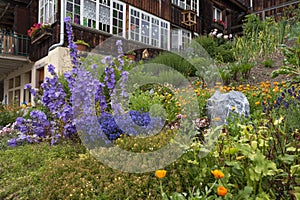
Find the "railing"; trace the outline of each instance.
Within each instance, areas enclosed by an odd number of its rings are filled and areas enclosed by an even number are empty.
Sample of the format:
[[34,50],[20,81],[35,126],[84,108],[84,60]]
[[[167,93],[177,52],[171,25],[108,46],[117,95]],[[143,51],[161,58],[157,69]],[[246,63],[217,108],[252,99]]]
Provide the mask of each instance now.
[[262,21],[263,20],[265,20],[266,14],[266,12],[274,10],[283,8],[297,4],[299,4],[300,2],[300,0],[292,0],[290,1],[289,1],[285,3],[283,3],[279,5],[277,5],[267,8],[264,9],[259,11],[253,12],[253,14],[261,14]]
[[29,50],[29,40],[28,36],[19,34],[3,32],[1,33],[0,34],[0,54],[5,54],[19,56],[28,56]]

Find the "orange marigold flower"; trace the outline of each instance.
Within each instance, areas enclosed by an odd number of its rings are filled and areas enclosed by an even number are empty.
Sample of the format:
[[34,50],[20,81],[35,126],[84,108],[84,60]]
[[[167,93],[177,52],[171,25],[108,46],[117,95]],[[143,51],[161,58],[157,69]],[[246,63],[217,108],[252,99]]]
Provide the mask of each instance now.
[[156,177],[160,178],[164,178],[166,175],[167,171],[165,170],[156,170],[155,175]]
[[211,172],[214,176],[216,178],[220,179],[224,177],[224,173],[221,171],[216,169],[216,170],[211,171]]
[[219,186],[217,189],[217,192],[219,196],[223,196],[223,197],[227,194],[228,190],[223,186]]

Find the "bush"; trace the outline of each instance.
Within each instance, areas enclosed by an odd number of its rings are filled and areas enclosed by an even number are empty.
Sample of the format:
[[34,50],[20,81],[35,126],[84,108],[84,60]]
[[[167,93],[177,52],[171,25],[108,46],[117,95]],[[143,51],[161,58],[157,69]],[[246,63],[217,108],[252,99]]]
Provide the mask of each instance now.
[[268,60],[264,60],[262,63],[264,67],[271,68],[273,67],[274,61],[271,59],[266,59]]
[[193,76],[195,75],[196,70],[191,63],[190,63],[186,60],[180,56],[176,54],[172,53],[166,53],[164,52],[156,57],[150,61],[148,62],[151,63],[156,63],[165,65],[170,67],[176,70],[186,77]]
[[220,38],[216,38],[209,36],[202,36],[195,38],[195,41],[199,43],[207,52],[211,57],[217,61],[226,63],[235,61],[234,55],[232,49],[233,45],[231,41]]
[[13,105],[4,105],[0,104],[0,127],[3,126],[3,127],[10,123],[11,123],[15,122],[16,118],[21,116],[23,115],[23,111],[21,107]]

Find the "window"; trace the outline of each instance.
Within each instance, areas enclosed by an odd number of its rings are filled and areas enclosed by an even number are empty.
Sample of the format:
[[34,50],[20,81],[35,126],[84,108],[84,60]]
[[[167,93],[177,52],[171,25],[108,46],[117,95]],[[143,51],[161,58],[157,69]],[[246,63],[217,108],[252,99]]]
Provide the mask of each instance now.
[[21,85],[21,76],[16,76],[16,77],[9,79],[8,95],[8,103],[11,104],[20,105],[21,98],[20,89],[22,88]]
[[222,17],[222,11],[219,9],[215,7],[213,7],[213,19],[218,20],[223,20]]
[[131,6],[130,5],[129,32],[129,39],[144,43],[150,45],[160,48],[167,49],[169,49],[169,46],[170,42],[169,40],[170,36],[170,26],[169,22],[166,21],[149,14]]
[[39,23],[53,23],[55,20],[56,11],[57,7],[57,0],[39,0]]
[[95,28],[96,28],[96,0],[84,0],[84,4],[83,21],[83,25],[88,27]]
[[199,14],[199,10],[198,6],[199,4],[199,0],[172,0],[172,4],[176,5],[183,9],[188,10],[192,10],[196,12],[198,16]]
[[75,24],[80,24],[80,14],[81,4],[80,0],[67,0],[66,9],[66,16],[70,17],[72,22],[77,23]]
[[173,28],[172,31],[172,50],[177,51],[179,51],[185,49],[187,47],[191,40],[191,32],[183,29]]
[[98,21],[99,26],[98,30],[104,31],[110,33],[110,1],[108,0],[100,0],[99,3],[99,23]]
[[126,4],[121,2],[117,0],[67,0],[66,15],[71,18],[73,23],[79,24],[88,27],[100,30],[111,34],[118,35],[125,37],[125,31],[124,33],[125,28],[126,14]]

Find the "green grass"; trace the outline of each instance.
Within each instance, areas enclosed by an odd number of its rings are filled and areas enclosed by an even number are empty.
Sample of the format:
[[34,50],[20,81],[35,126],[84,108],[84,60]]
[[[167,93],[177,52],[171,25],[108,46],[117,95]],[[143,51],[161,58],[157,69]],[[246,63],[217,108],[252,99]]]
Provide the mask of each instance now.
[[[93,158],[83,146],[75,143],[71,144],[67,142],[56,146],[50,146],[49,144],[27,145],[21,146],[0,151],[0,199],[84,199],[161,199],[159,184],[159,180],[154,176],[154,172],[139,174],[133,174],[116,171],[102,164]],[[197,172],[197,170],[193,170],[193,166],[180,159],[166,168],[168,171],[168,176],[162,180],[164,185],[164,191],[170,193],[175,191],[180,192],[192,187],[193,183],[189,174],[192,171]]]

